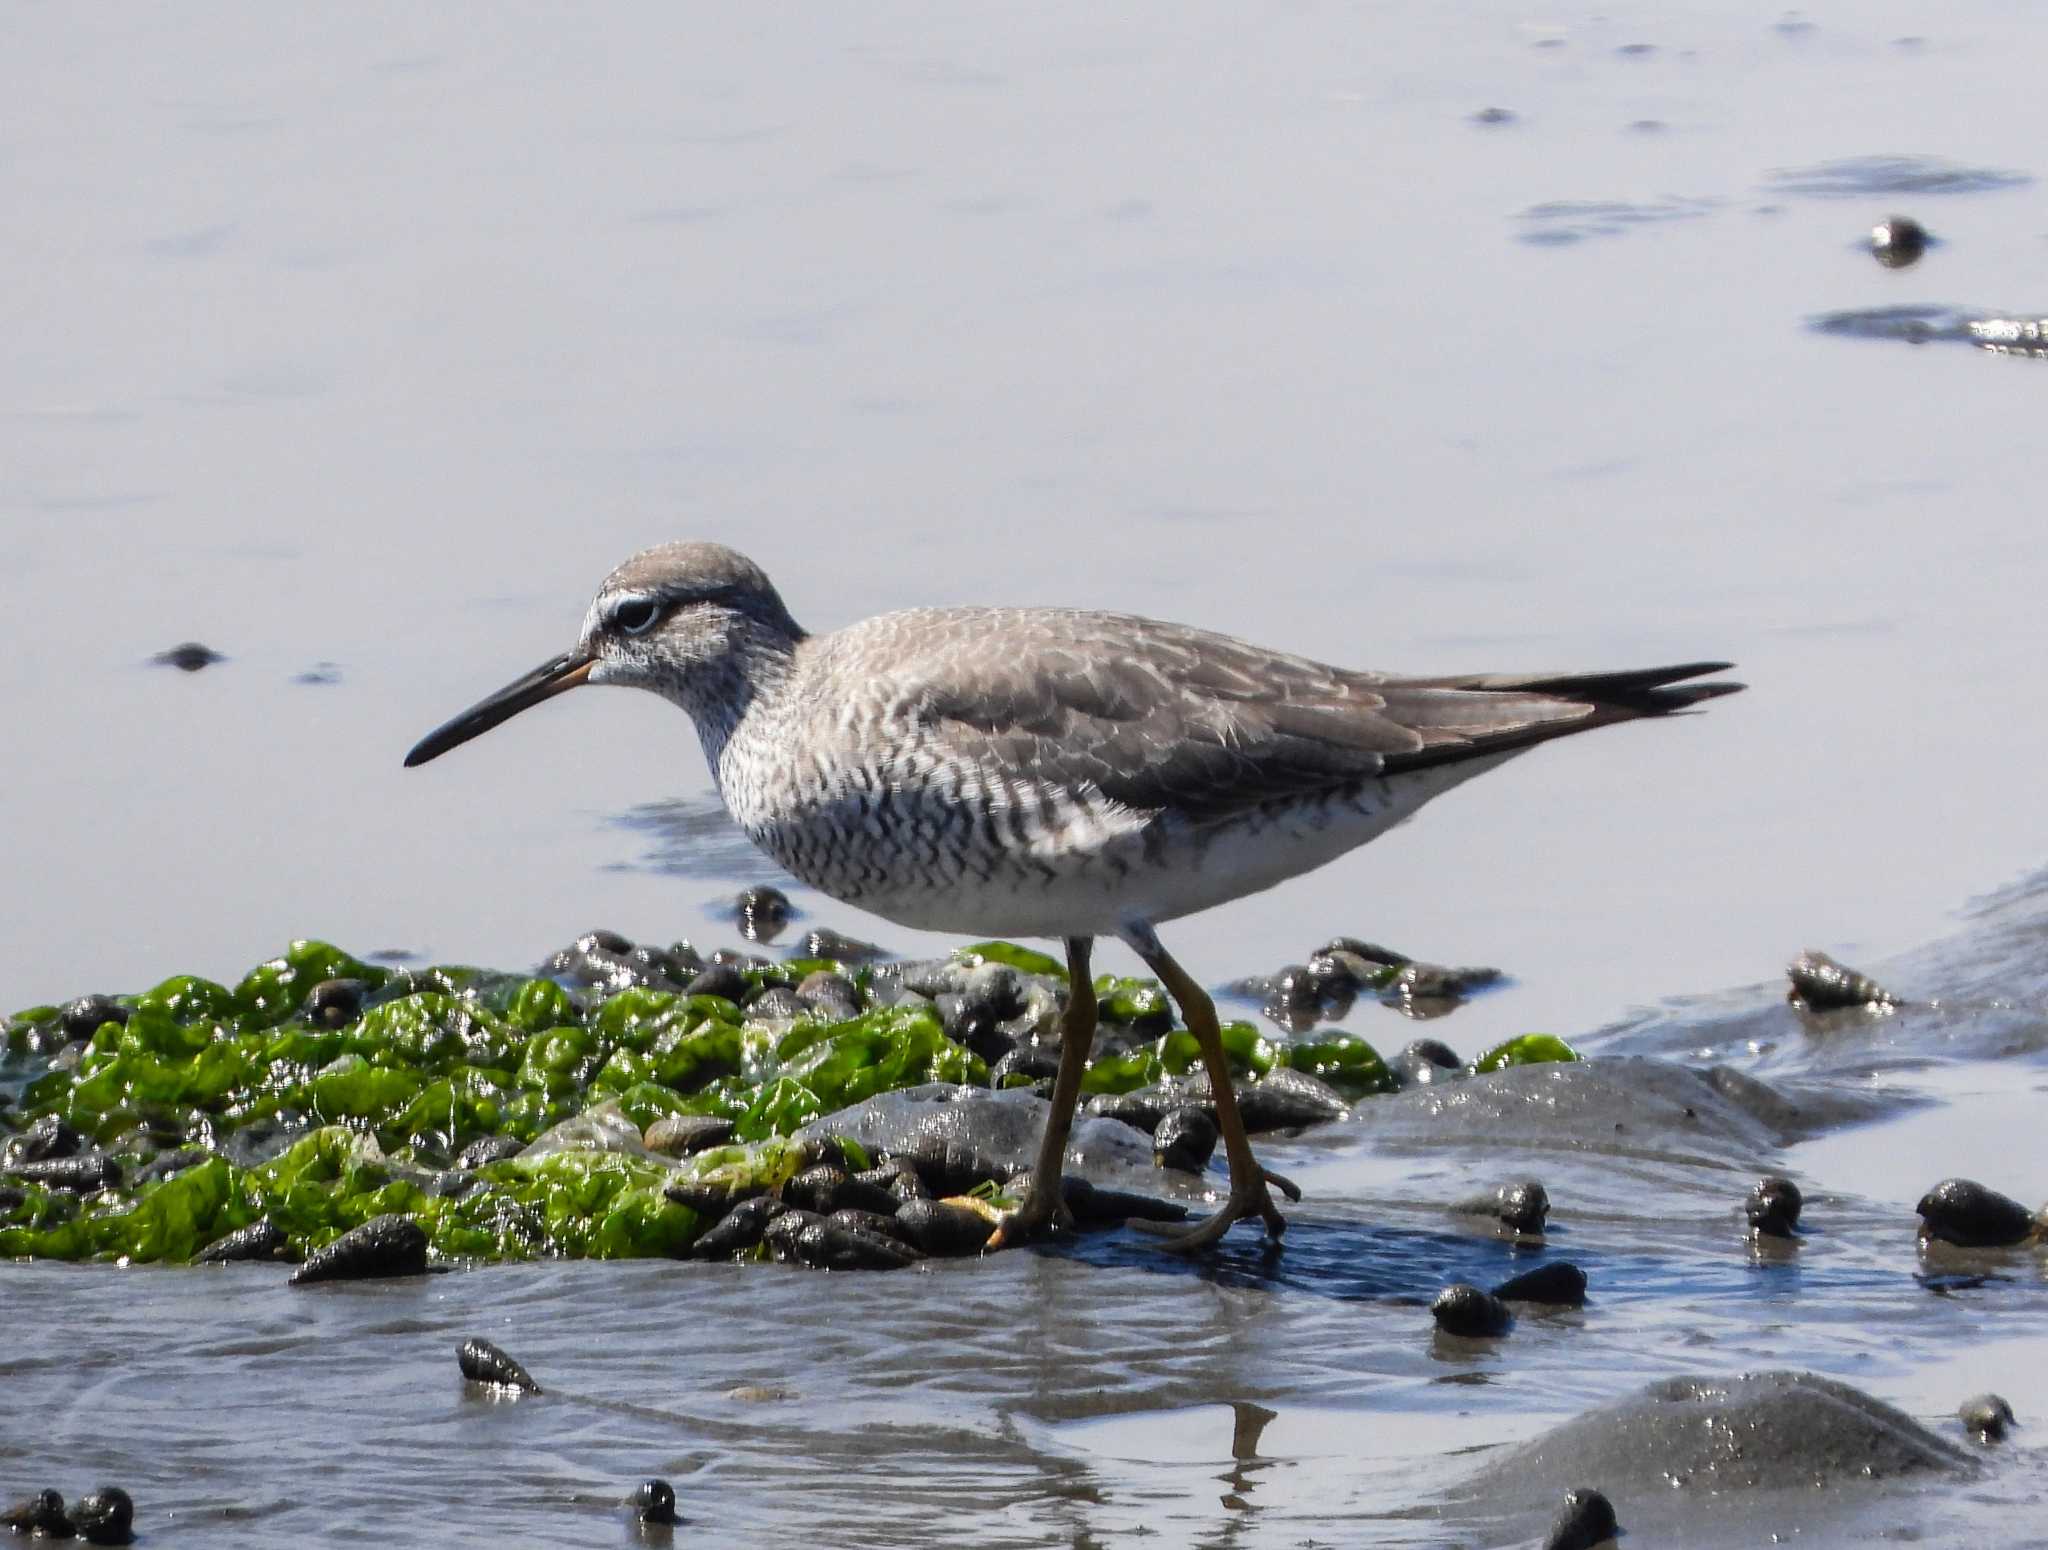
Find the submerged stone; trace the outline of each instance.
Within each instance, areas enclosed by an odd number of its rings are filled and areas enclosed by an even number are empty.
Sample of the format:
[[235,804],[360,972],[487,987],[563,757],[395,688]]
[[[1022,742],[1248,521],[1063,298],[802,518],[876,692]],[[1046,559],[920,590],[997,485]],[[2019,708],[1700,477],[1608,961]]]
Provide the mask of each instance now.
[[14,1502],[0,1512],[0,1523],[16,1534],[32,1534],[53,1538],[70,1538],[74,1531],[66,1515],[63,1496],[53,1489],[44,1489]]
[[1518,1301],[1549,1306],[1579,1307],[1584,1305],[1587,1283],[1586,1274],[1577,1266],[1565,1261],[1550,1261],[1494,1286],[1492,1296],[1503,1301]]
[[1490,1193],[1463,1199],[1449,1207],[1453,1214],[1491,1218],[1515,1233],[1537,1235],[1544,1231],[1550,1207],[1547,1191],[1540,1181],[1530,1179],[1500,1185]]
[[1620,1530],[1613,1505],[1604,1494],[1593,1488],[1579,1488],[1567,1492],[1559,1511],[1543,1541],[1543,1550],[1589,1550],[1615,1538]]
[[1079,1175],[1064,1175],[1061,1180],[1063,1201],[1078,1225],[1099,1224],[1112,1225],[1134,1220],[1170,1222],[1185,1220],[1189,1213],[1184,1205],[1135,1192],[1102,1187]]
[[1745,1216],[1752,1229],[1767,1236],[1789,1237],[1798,1223],[1803,1206],[1803,1198],[1796,1184],[1782,1176],[1768,1176],[1759,1180],[1745,1201]]
[[543,1392],[539,1384],[519,1362],[489,1340],[470,1336],[458,1345],[458,1364],[463,1377],[472,1382],[536,1394]]
[[741,933],[747,940],[755,942],[770,942],[788,926],[794,912],[791,901],[780,889],[770,885],[755,885],[744,890],[735,898],[733,906],[735,921]]
[[1909,268],[1923,256],[1929,244],[1929,234],[1919,222],[1908,216],[1893,215],[1875,224],[1870,231],[1870,246],[1873,257],[1885,268]]
[[674,1525],[680,1522],[676,1507],[676,1497],[672,1486],[664,1479],[650,1478],[636,1487],[626,1500],[626,1504],[632,1511],[639,1522],[654,1525]]
[[1922,1237],[1965,1247],[2002,1247],[2022,1243],[2039,1232],[2040,1219],[2017,1201],[1970,1179],[1952,1178],[1938,1184],[1921,1198],[1915,1209],[1922,1219]]
[[1446,1334],[1467,1338],[1487,1338],[1503,1334],[1512,1322],[1512,1315],[1499,1297],[1466,1283],[1454,1283],[1443,1288],[1432,1302],[1430,1310],[1438,1328]]
[[2004,1398],[1994,1393],[1985,1393],[1966,1400],[1958,1407],[1958,1415],[1968,1433],[1982,1442],[1993,1443],[2004,1440],[2015,1421],[2013,1409]]
[[407,1214],[389,1213],[369,1219],[308,1256],[305,1263],[290,1277],[290,1284],[301,1285],[333,1280],[423,1275],[427,1270],[428,1244],[427,1235]]
[[101,1545],[124,1545],[131,1542],[134,1511],[131,1496],[122,1487],[101,1485],[74,1502],[70,1516],[71,1524],[78,1535],[91,1543]]
[[227,660],[223,654],[205,644],[195,641],[187,641],[160,651],[150,658],[152,664],[172,667],[187,673],[195,673],[209,666]]

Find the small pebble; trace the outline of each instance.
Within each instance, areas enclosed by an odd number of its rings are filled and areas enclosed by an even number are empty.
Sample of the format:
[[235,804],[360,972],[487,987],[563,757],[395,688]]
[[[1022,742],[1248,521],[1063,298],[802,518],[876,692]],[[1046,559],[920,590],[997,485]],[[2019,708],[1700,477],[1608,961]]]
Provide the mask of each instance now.
[[799,956],[811,959],[831,960],[853,964],[866,964],[888,956],[887,950],[872,943],[850,937],[828,929],[817,929],[806,934],[802,941]]
[[1559,1512],[1543,1542],[1543,1550],[1587,1550],[1616,1538],[1620,1531],[1613,1506],[1603,1493],[1590,1487],[1567,1491]]
[[120,1487],[102,1485],[87,1493],[74,1504],[70,1516],[71,1525],[77,1534],[93,1544],[122,1545],[132,1542],[133,1502],[128,1493]]
[[1870,232],[1870,244],[1873,257],[1884,267],[1898,269],[1912,266],[1923,256],[1929,243],[1929,235],[1923,226],[1911,217],[1895,215],[1878,222]]
[[799,997],[793,987],[784,985],[770,985],[764,987],[746,1002],[747,1020],[752,1023],[791,1022],[807,1015],[810,1009]]
[[1964,1401],[1957,1412],[1966,1429],[1981,1442],[1992,1443],[2003,1441],[2016,1422],[2011,1406],[2004,1398],[1994,1393],[1985,1393]]
[[1494,1288],[1492,1295],[1503,1301],[1517,1301],[1552,1306],[1579,1307],[1584,1305],[1587,1280],[1582,1268],[1565,1261],[1553,1261],[1541,1265],[1501,1283]]
[[473,1171],[517,1155],[524,1149],[523,1143],[508,1135],[491,1135],[477,1138],[465,1146],[454,1160],[454,1166],[460,1170]]
[[226,660],[224,655],[200,642],[188,641],[166,649],[154,655],[150,660],[152,664],[173,667],[188,673],[195,673],[213,664]]
[[333,1030],[342,1028],[360,1016],[368,988],[363,981],[350,978],[336,978],[321,981],[312,987],[305,1002],[305,1011],[309,1020],[319,1026]]
[[1802,1193],[1791,1180],[1780,1176],[1768,1176],[1758,1180],[1745,1202],[1745,1214],[1750,1225],[1757,1233],[1779,1237],[1790,1237],[1798,1222],[1803,1205]]
[[726,1398],[743,1403],[774,1403],[791,1401],[800,1397],[799,1391],[786,1385],[778,1384],[744,1384],[733,1387],[726,1392]]
[[796,1175],[783,1186],[782,1198],[792,1206],[826,1216],[841,1203],[839,1196],[842,1187],[851,1181],[844,1169],[828,1164],[819,1164]]
[[59,1020],[66,1038],[73,1041],[89,1039],[103,1026],[109,1023],[125,1025],[130,1017],[130,1009],[101,993],[78,998],[66,1004],[61,1010]]
[[696,1257],[710,1259],[750,1250],[762,1243],[768,1224],[791,1209],[783,1201],[765,1196],[756,1196],[738,1203],[721,1219],[695,1241],[691,1251]]
[[704,995],[717,997],[738,1004],[745,999],[748,986],[744,975],[731,964],[714,964],[698,974],[687,983],[685,994],[692,996]]
[[648,1125],[642,1143],[652,1152],[671,1157],[682,1157],[723,1145],[732,1138],[734,1127],[732,1121],[713,1116],[693,1115],[668,1115]]
[[32,1123],[17,1135],[9,1139],[0,1158],[9,1169],[21,1164],[75,1156],[84,1146],[83,1139],[76,1130],[55,1115],[45,1115]]
[[194,1256],[194,1264],[274,1261],[285,1257],[288,1250],[287,1235],[266,1217],[253,1222],[210,1242]]
[[1323,991],[1323,982],[1307,965],[1295,964],[1284,967],[1271,977],[1269,988],[1270,1001],[1285,1011],[1313,1011],[1319,1004]]
[[2037,1230],[2037,1217],[2016,1201],[1972,1180],[1954,1178],[1942,1181],[1921,1198],[1915,1209],[1922,1219],[1921,1236],[1965,1247],[2009,1246],[2024,1241]]
[[918,1247],[928,1254],[936,1256],[966,1255],[980,1252],[994,1231],[995,1222],[974,1207],[951,1200],[920,1199],[904,1202],[897,1210],[895,1219]]
[[1505,1332],[1512,1321],[1510,1312],[1500,1298],[1469,1284],[1455,1283],[1444,1288],[1432,1302],[1430,1311],[1439,1329],[1448,1334],[1469,1338],[1483,1338],[1497,1336]]
[[469,1337],[458,1346],[458,1363],[463,1377],[472,1382],[537,1394],[542,1392],[541,1387],[521,1364],[495,1344],[480,1337]]
[[1219,1139],[1218,1128],[1211,1114],[1201,1107],[1187,1106],[1175,1110],[1162,1117],[1154,1133],[1154,1161],[1156,1166],[1197,1174],[1204,1171],[1212,1158]]
[[1422,1038],[1411,1041],[1403,1050],[1402,1054],[1440,1069],[1453,1071],[1462,1069],[1462,1062],[1454,1050],[1442,1040],[1431,1038]]
[[1799,1010],[1818,1012],[1854,1007],[1889,1010],[1901,1004],[1898,998],[1866,976],[1814,949],[1800,953],[1786,969],[1789,985],[1787,1000]]
[[[793,1248],[796,1261],[813,1268],[829,1270],[884,1270],[905,1267],[921,1257],[918,1250],[894,1238],[848,1226],[831,1219],[806,1221],[794,1236]],[[778,1222],[800,1214],[792,1211]]]
[[641,1523],[657,1525],[674,1525],[680,1522],[677,1512],[675,1493],[669,1482],[659,1478],[651,1478],[638,1485],[625,1502]]
[[290,1284],[301,1285],[331,1280],[420,1275],[427,1271],[428,1241],[426,1233],[407,1215],[389,1212],[366,1221],[309,1255],[305,1263],[290,1276]]
[[990,1086],[996,1090],[1056,1079],[1059,1061],[1057,1052],[1049,1048],[1031,1044],[1020,1044],[999,1059],[991,1071]]
[[1467,1199],[1454,1204],[1450,1209],[1454,1214],[1490,1217],[1497,1220],[1515,1232],[1536,1235],[1544,1231],[1550,1206],[1546,1190],[1538,1180],[1527,1180],[1501,1186],[1490,1194]]
[[90,1193],[121,1184],[122,1172],[118,1163],[103,1152],[93,1151],[70,1156],[53,1156],[37,1161],[8,1164],[6,1171],[16,1178],[54,1190]]
[[863,1009],[858,988],[845,976],[829,970],[816,970],[804,977],[795,988],[797,999],[811,1013],[829,1022],[847,1021],[860,1015]]

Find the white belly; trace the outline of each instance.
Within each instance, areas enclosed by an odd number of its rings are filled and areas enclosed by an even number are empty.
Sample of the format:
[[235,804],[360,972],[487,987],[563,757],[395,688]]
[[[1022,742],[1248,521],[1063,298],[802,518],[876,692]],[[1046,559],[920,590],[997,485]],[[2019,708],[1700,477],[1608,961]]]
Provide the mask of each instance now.
[[997,937],[1107,936],[1135,923],[1159,924],[1273,887],[1331,861],[1404,821],[1432,798],[1512,757],[1517,750],[1360,785],[1345,798],[1313,806],[1276,806],[1237,822],[1205,828],[1154,826],[1112,838],[1093,851],[1029,859],[980,875],[869,889],[847,901],[912,928]]

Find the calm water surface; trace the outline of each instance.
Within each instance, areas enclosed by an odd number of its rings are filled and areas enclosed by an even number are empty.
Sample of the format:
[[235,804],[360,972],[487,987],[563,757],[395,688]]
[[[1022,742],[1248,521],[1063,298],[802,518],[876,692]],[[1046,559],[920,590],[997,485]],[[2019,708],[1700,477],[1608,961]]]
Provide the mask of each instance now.
[[[688,722],[645,696],[573,695],[420,772],[397,761],[427,727],[569,642],[595,581],[634,547],[697,535],[749,550],[814,630],[893,606],[973,600],[1088,604],[1168,615],[1356,665],[1419,670],[1586,668],[1727,655],[1755,687],[1703,716],[1572,740],[1452,795],[1363,855],[1168,934],[1213,982],[1295,961],[1337,929],[1515,976],[1437,1030],[1464,1052],[1530,1027],[1582,1034],[1679,991],[1761,981],[1803,944],[1879,960],[1945,933],[1960,902],[2048,861],[2037,444],[2046,377],[2032,363],[1816,335],[1814,314],[1905,302],[2038,313],[2046,305],[2040,96],[2011,84],[2048,35],[2030,7],[1879,4],[1532,9],[1463,4],[541,9],[11,9],[1,15],[0,600],[7,763],[0,1005],[242,970],[298,936],[520,967],[596,923],[642,937],[729,940],[716,904],[771,871],[705,821],[710,787]],[[609,1540],[608,1504],[641,1474],[666,1473],[718,1542],[1017,1544],[1443,1542],[1441,1524],[1405,1517],[1463,1458],[1674,1370],[1813,1365],[1932,1418],[1976,1386],[2047,1393],[2039,1267],[1982,1301],[1911,1293],[1910,1202],[1942,1173],[1975,1170],[2022,1194],[2042,1057],[2029,1050],[1838,1082],[1901,1085],[1940,1104],[1777,1161],[1839,1194],[1839,1215],[1790,1270],[1749,1266],[1727,1208],[1747,1176],[1553,1159],[1551,1191],[1623,1200],[1558,1245],[1628,1290],[1479,1359],[1436,1353],[1413,1301],[1506,1253],[1446,1232],[1437,1205],[1515,1158],[1402,1150],[1362,1126],[1276,1149],[1312,1192],[1278,1269],[1245,1244],[1200,1276],[1111,1243],[872,1280],[650,1265],[510,1269],[295,1296],[270,1277],[19,1267],[0,1277],[0,1485],[129,1483],[152,1535],[204,1542]],[[562,1393],[496,1407],[463,1396],[449,1357],[465,1333],[497,1337]],[[1685,1006],[1593,1043],[1689,1057],[1721,1037],[1721,1008]],[[1944,239],[1917,268],[1886,272],[1856,246],[1895,207]],[[1941,159],[1962,191],[1892,192],[1835,164],[1880,154]],[[883,924],[801,895],[808,921],[922,948]],[[195,636],[230,660],[189,678],[145,659]],[[665,801],[700,819],[674,832],[620,821]],[[1372,1006],[1351,1022],[1386,1046],[1413,1030]],[[2011,1526],[1996,1482],[1963,1520]]]

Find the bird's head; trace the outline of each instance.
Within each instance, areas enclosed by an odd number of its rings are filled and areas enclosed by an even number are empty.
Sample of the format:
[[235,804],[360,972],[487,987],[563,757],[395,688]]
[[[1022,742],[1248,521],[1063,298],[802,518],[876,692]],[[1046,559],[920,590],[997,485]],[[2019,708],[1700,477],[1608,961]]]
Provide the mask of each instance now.
[[759,673],[786,659],[803,634],[763,571],[743,555],[717,544],[688,542],[642,550],[616,569],[600,587],[588,611],[576,646],[472,706],[421,740],[406,756],[407,767],[424,763],[542,701],[584,683],[625,685],[658,692],[700,720],[743,703]]

